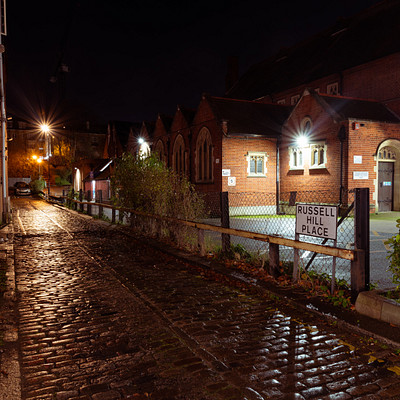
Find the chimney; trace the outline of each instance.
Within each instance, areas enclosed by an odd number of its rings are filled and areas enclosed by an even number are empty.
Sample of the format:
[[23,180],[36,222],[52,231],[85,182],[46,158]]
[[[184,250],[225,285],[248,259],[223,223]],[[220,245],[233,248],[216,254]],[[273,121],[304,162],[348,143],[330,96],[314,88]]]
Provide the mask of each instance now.
[[239,64],[238,57],[234,56],[229,56],[227,60],[227,70],[225,82],[225,93],[228,93],[229,91],[234,85],[238,80],[239,70]]

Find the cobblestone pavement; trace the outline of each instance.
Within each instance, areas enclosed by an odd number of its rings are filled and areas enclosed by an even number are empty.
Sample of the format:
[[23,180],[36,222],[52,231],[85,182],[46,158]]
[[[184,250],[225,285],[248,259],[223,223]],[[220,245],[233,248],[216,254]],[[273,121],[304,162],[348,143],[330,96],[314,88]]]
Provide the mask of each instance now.
[[230,399],[252,400],[271,399],[400,399],[400,377],[396,373],[398,367],[387,368],[392,352],[374,345],[369,349],[385,356],[385,362],[358,352],[353,346],[362,339],[340,331],[309,314],[299,312],[245,287],[238,288],[229,283],[210,278],[199,268],[185,264],[148,246],[145,242],[130,238],[105,224],[96,222],[37,200],[19,199],[14,202],[13,218],[17,288],[19,297],[19,335],[23,399],[85,399],[102,400],[128,398],[138,399],[183,399],[187,400]]

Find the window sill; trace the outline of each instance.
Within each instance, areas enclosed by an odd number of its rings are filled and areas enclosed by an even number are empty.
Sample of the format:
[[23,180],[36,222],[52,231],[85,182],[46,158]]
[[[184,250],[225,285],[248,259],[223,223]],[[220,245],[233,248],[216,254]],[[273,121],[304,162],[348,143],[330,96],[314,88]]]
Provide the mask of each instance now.
[[304,171],[304,166],[302,167],[290,167],[289,170],[292,171]]
[[310,168],[308,169],[313,170],[320,170],[327,169],[325,165],[320,165],[322,166],[310,166]]
[[266,175],[262,174],[253,174],[255,175],[251,174],[253,175],[247,175],[247,178],[266,178]]

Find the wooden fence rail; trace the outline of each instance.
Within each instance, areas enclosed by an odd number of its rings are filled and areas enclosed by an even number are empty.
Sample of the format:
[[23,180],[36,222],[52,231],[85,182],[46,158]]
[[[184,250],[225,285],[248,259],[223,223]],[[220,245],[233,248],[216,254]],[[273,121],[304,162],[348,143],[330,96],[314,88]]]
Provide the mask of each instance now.
[[[352,250],[312,243],[304,242],[283,237],[236,229],[223,227],[197,222],[189,221],[163,216],[153,215],[131,209],[113,206],[108,204],[82,201],[63,197],[64,201],[69,202],[70,205],[75,204],[73,208],[77,210],[80,204],[79,211],[83,211],[86,204],[86,212],[91,216],[93,206],[97,206],[99,211],[99,218],[101,218],[103,213],[103,209],[107,208],[112,210],[112,221],[114,224],[116,211],[118,210],[121,221],[121,213],[126,213],[131,216],[135,215],[159,221],[163,221],[175,224],[179,224],[191,227],[197,229],[198,233],[198,249],[201,256],[205,255],[204,231],[212,231],[223,234],[236,236],[269,243],[269,273],[276,276],[279,270],[279,246],[284,246],[334,257],[350,260],[353,265],[357,260],[357,255],[362,257],[361,250]],[[297,280],[296,276],[293,280]]]

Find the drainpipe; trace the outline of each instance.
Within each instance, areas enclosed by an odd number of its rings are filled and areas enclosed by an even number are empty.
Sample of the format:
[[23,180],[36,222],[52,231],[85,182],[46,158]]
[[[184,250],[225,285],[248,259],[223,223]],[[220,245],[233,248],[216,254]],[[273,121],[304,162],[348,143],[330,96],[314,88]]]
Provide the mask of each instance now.
[[344,188],[343,183],[343,159],[344,157],[343,152],[344,142],[346,138],[346,130],[344,126],[342,125],[339,131],[338,136],[338,137],[340,141],[340,185],[339,204],[339,208],[342,204],[343,200],[343,192]]
[[276,214],[280,215],[280,161],[279,157],[280,157],[279,151],[280,143],[280,136],[278,136],[276,143]]

